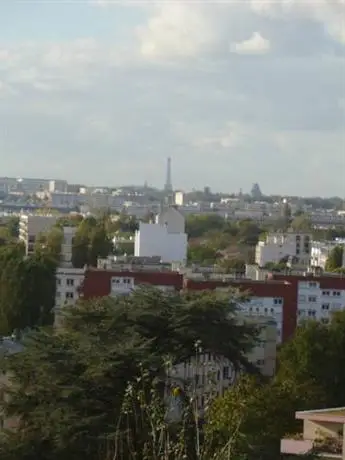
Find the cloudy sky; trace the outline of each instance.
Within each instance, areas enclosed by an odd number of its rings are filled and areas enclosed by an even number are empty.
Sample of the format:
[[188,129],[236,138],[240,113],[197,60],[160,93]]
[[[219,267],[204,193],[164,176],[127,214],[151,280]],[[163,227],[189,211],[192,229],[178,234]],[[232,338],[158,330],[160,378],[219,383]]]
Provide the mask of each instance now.
[[0,175],[65,178],[72,182],[117,185],[127,183],[163,185],[167,158],[171,155],[174,187],[185,189],[199,188],[208,185],[215,190],[230,191],[247,190],[257,181],[265,193],[345,196],[345,0],[226,0],[220,1],[172,0],[168,1],[46,0],[0,0]]

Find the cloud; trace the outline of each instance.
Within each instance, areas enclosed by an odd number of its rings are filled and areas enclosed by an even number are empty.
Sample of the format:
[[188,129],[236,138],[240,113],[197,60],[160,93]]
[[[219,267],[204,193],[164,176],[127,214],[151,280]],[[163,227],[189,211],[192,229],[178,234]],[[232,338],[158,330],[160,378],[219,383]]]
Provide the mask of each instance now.
[[253,10],[260,15],[266,16],[277,19],[277,18],[290,19],[302,18],[316,22],[322,25],[327,33],[336,41],[345,46],[345,28],[344,24],[345,10],[345,4],[344,0],[306,0],[302,1],[298,0],[275,0],[274,2],[265,0],[252,0],[251,5]]
[[263,54],[267,53],[270,49],[271,45],[269,40],[265,39],[259,32],[254,32],[250,38],[241,42],[231,45],[231,51],[238,54]]
[[[177,188],[201,187],[206,184],[217,190],[249,189],[252,182],[260,182],[265,192],[344,195],[343,187],[345,148],[344,76],[345,64],[341,51],[341,43],[329,34],[337,19],[321,18],[313,6],[292,7],[285,13],[286,2],[209,4],[176,0],[142,5],[124,9],[130,17],[129,21],[121,5],[109,5],[105,15],[122,15],[127,40],[101,36],[88,26],[88,36],[68,40],[7,43],[0,46],[0,160],[7,175],[20,175],[65,177],[71,181],[114,185],[126,182],[163,185],[166,157],[173,158],[173,181]],[[306,177],[320,177],[320,172],[329,169],[329,151],[336,168],[319,180],[309,182]],[[104,15],[104,11],[94,8],[91,13]]]

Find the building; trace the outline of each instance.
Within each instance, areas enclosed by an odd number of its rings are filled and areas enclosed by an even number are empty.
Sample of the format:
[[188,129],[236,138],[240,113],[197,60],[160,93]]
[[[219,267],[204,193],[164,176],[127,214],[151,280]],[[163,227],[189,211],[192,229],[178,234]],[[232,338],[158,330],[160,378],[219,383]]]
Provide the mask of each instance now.
[[336,275],[327,274],[316,276],[310,273],[295,275],[272,273],[269,279],[291,283],[292,289],[292,303],[297,306],[295,309],[297,324],[308,318],[328,323],[331,319],[332,313],[344,310],[345,306],[345,277],[341,275]]
[[[316,454],[326,460],[336,459],[345,460],[345,407],[306,411],[300,411],[295,414],[296,419],[303,421],[303,431],[300,436],[296,436],[292,439],[284,438],[281,442],[281,453],[294,456],[306,455],[310,453]],[[329,448],[331,443],[332,449]]]
[[134,254],[138,257],[146,257],[159,256],[163,262],[171,263],[174,262],[186,263],[187,257],[187,235],[185,232],[185,218],[178,210],[173,207],[168,207],[166,210],[162,210],[156,217],[156,223],[146,223],[140,222],[139,229],[135,234]]
[[60,264],[56,271],[56,278],[55,309],[55,316],[54,320],[55,326],[59,326],[61,323],[61,308],[67,305],[74,305],[79,298],[80,292],[80,287],[84,279],[85,272],[85,268],[74,268],[72,265],[72,254],[73,240],[76,230],[74,227],[63,227],[63,239],[61,247],[61,257]]
[[52,180],[50,181],[49,182],[49,192],[67,192],[68,185],[67,181],[63,180]]
[[[311,267],[316,268],[320,268],[325,270],[327,260],[330,254],[335,247],[340,245],[344,247],[345,245],[345,240],[339,239],[334,240],[336,241],[326,241],[322,242],[314,241],[311,242],[311,254],[310,263]],[[345,251],[343,251],[342,267],[345,267]]]
[[257,281],[245,279],[227,279],[225,282],[220,279],[214,280],[210,279],[206,280],[200,280],[184,278],[184,288],[188,290],[226,290],[230,288],[237,289],[248,296],[247,301],[241,302],[238,306],[238,313],[247,317],[260,318],[268,320],[274,320],[276,327],[276,339],[277,343],[284,342],[289,339],[293,335],[296,328],[297,312],[294,286],[285,280],[279,281]]
[[311,234],[305,233],[298,233],[288,232],[286,233],[271,233],[267,235],[265,241],[259,241],[256,247],[255,260],[256,264],[260,267],[264,267],[268,263],[278,263],[283,259],[293,258],[301,265],[308,266],[310,261],[311,247]]
[[179,206],[183,206],[184,204],[184,193],[181,191],[176,191],[174,195],[174,201],[175,205]]
[[59,217],[60,216],[44,215],[21,215],[19,222],[19,238],[25,245],[26,255],[32,254],[34,250],[34,247],[36,239],[41,234],[49,232],[56,223]]
[[165,271],[140,270],[140,268],[133,270],[127,268],[121,269],[119,268],[110,270],[96,269],[91,268],[86,270],[84,278],[80,288],[80,297],[86,300],[94,298],[119,295],[120,294],[124,295],[129,294],[137,287],[145,285],[150,285],[165,291],[181,291],[183,284],[183,276],[177,272],[173,272],[169,270]]
[[[203,410],[207,402],[208,396],[221,396],[234,383],[239,374],[229,360],[221,356],[217,356],[202,349],[202,346],[199,352],[197,349],[195,357],[190,358],[187,362],[180,363],[172,367],[168,374],[168,388],[179,386],[183,386],[195,394],[199,411]],[[267,320],[263,318],[247,318],[239,316],[239,322],[250,322],[252,321],[261,326],[260,340],[247,357],[250,362],[259,368],[263,375],[270,377],[274,376],[276,364],[276,330],[274,321]]]

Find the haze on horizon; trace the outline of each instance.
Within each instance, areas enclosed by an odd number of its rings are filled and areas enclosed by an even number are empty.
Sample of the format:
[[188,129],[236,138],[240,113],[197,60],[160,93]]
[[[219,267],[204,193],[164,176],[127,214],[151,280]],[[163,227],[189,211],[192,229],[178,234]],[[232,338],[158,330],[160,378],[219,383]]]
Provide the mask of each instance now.
[[4,0],[0,5],[0,175],[64,178],[71,182],[108,185],[131,183],[163,187],[167,156],[172,158],[173,185],[177,188],[202,188],[205,184],[218,191],[249,190],[254,182],[259,182],[264,193],[312,196],[345,196],[345,1],[329,0],[295,2],[254,0],[244,2],[170,1],[71,1],[65,2]]

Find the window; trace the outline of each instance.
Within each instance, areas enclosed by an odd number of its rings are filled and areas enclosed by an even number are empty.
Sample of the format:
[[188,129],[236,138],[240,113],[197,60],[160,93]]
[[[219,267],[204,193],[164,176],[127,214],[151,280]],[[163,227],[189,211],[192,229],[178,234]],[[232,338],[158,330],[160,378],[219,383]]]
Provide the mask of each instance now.
[[229,379],[229,368],[228,366],[224,366],[223,369],[223,379]]
[[74,286],[74,279],[67,279],[66,282],[67,286]]
[[268,309],[266,307],[264,310],[265,313],[268,313]]
[[329,296],[330,295],[330,291],[322,291],[322,295],[325,296]]
[[274,304],[277,305],[281,305],[283,302],[282,298],[275,298],[274,300]]
[[306,296],[304,295],[299,295],[298,299],[300,303],[301,302],[305,302],[306,300]]
[[317,300],[316,296],[308,296],[308,302],[315,303]]
[[217,381],[221,380],[220,379],[220,370],[218,370],[217,373]]
[[66,299],[73,299],[74,297],[74,293],[72,292],[66,292]]
[[57,278],[56,282],[58,283],[56,284],[60,286],[61,284],[61,279]]
[[322,304],[322,309],[325,310],[329,310],[330,304],[329,303],[327,304]]
[[317,283],[315,282],[309,282],[309,287],[314,288],[318,287],[317,286]]
[[340,294],[340,291],[333,291],[333,296],[340,296],[341,292]]
[[260,366],[264,365],[265,361],[262,359],[260,359],[256,361],[256,363],[259,367]]

